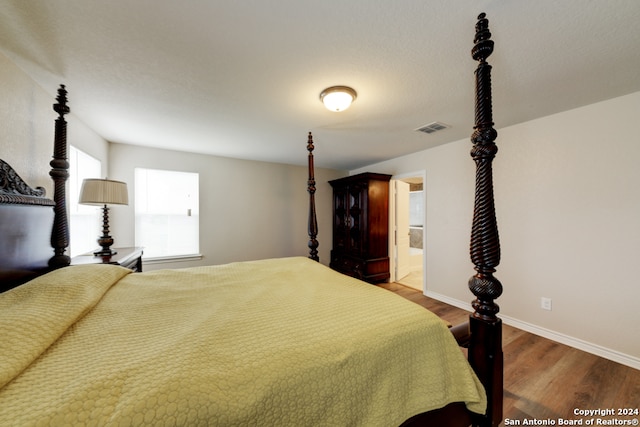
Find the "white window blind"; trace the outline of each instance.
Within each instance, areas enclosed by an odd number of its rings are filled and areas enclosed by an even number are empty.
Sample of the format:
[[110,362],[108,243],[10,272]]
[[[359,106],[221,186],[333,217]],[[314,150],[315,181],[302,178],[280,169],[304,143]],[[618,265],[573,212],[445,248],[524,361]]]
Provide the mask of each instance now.
[[195,173],[139,168],[135,168],[135,245],[144,247],[144,259],[180,257],[199,254],[199,174]]
[[101,214],[100,208],[95,206],[80,205],[78,201],[83,180],[87,178],[100,178],[101,172],[101,162],[97,159],[72,146],[69,146],[69,192],[68,197],[70,233],[70,256],[74,256],[93,251],[98,247],[97,240],[102,233]]

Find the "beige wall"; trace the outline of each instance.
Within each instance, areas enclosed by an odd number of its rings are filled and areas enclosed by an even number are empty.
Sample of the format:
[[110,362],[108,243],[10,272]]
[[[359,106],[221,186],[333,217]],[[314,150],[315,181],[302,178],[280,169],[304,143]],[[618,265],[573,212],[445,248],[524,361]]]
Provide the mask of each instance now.
[[[307,227],[309,199],[307,189],[308,172],[306,167],[242,160],[111,143],[109,176],[129,183],[130,205],[126,207],[116,207],[111,210],[111,232],[118,246],[134,245],[134,202],[133,198],[134,168],[139,167],[200,173],[200,246],[203,259],[198,261],[178,262],[163,264],[147,265],[146,269],[218,264],[236,261],[299,255],[309,256]],[[319,233],[319,254],[322,263],[328,264],[332,238],[331,234],[332,194],[328,180],[344,176],[347,172],[316,168],[316,178],[317,186],[316,199]],[[307,156],[306,145],[301,145],[300,155],[304,160]]]
[[[44,186],[49,197],[53,197],[53,184],[49,174],[50,169],[48,165],[52,158],[55,122],[58,115],[53,110],[58,87],[44,88],[39,86],[2,54],[0,54],[0,90],[2,94],[2,102],[0,102],[0,115],[2,122],[0,129],[0,157],[11,165],[30,186]],[[73,114],[73,97],[81,95],[73,93],[73,88],[67,88],[71,113],[65,116],[68,123],[68,142],[98,158],[106,166],[108,143],[85,125]]]
[[[640,295],[637,279],[640,256],[640,146],[637,135],[637,121],[640,110],[640,92],[499,130],[499,152],[494,164],[496,202],[502,249],[502,260],[496,275],[506,288],[499,302],[502,316],[511,323],[598,353],[601,348],[609,357],[640,368],[640,339],[636,338],[640,315],[637,305]],[[351,172],[369,171],[397,175],[426,169],[426,273],[428,293],[465,304],[473,298],[467,288],[467,280],[474,272],[468,254],[470,228],[473,206],[474,164],[469,155],[471,143],[467,139],[411,155],[383,162]],[[552,312],[540,309],[540,297],[552,298]]]

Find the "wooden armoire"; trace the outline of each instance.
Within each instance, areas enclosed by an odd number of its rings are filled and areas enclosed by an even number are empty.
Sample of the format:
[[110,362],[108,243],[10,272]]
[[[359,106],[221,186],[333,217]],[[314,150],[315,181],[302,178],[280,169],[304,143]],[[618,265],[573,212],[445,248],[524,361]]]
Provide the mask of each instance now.
[[388,240],[389,220],[389,183],[391,175],[372,173],[362,173],[335,180],[329,181],[333,189],[333,247],[331,253],[330,267],[338,271],[371,283],[385,282],[390,277],[389,268],[389,244]]

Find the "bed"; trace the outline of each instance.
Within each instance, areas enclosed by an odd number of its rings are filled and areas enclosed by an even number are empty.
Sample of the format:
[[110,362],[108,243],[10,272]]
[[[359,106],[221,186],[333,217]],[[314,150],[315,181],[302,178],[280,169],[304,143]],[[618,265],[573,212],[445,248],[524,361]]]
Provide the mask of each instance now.
[[[502,419],[502,372],[501,323],[495,301],[503,291],[494,274],[500,255],[493,197],[491,163],[497,151],[492,119],[489,56],[494,48],[485,15],[479,15],[472,57],[479,62],[476,72],[476,117],[472,154],[476,167],[476,194],[470,253],[477,272],[469,281],[475,311],[466,324],[451,328],[429,311],[390,292],[334,271],[318,262],[312,134],[308,134],[309,257],[278,258],[203,267],[135,273],[114,264],[69,266],[65,182],[67,178],[66,139],[67,90],[61,85],[54,109],[58,114],[50,175],[54,181],[54,200],[47,199],[42,188],[31,189],[7,163],[0,162],[0,291],[0,325],[3,335],[0,351],[0,420],[11,425],[121,425],[318,426],[497,426]],[[467,347],[468,361],[459,346]]]

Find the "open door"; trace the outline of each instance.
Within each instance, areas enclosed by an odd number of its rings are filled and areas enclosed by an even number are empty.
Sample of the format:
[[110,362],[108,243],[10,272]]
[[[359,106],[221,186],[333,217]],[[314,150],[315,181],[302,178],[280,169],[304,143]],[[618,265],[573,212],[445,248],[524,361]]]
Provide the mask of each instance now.
[[410,256],[410,232],[409,195],[410,185],[404,181],[394,180],[395,208],[395,218],[396,228],[394,233],[395,277],[395,282],[408,275],[411,271]]

